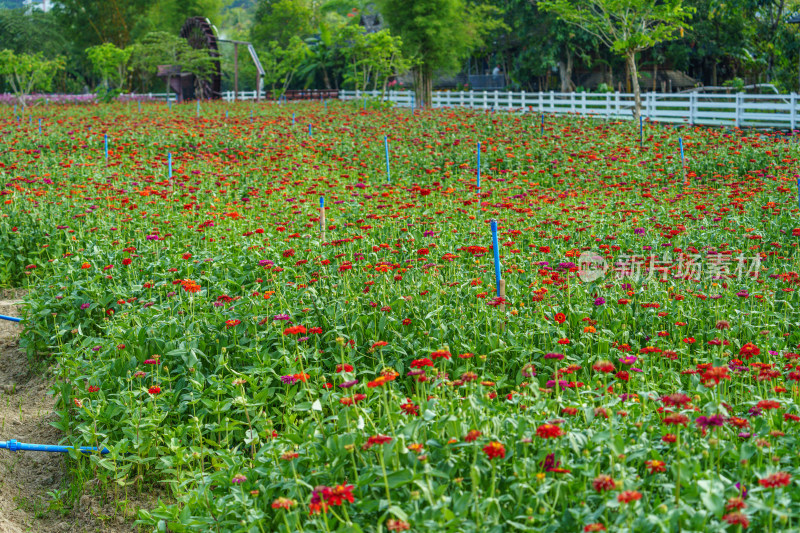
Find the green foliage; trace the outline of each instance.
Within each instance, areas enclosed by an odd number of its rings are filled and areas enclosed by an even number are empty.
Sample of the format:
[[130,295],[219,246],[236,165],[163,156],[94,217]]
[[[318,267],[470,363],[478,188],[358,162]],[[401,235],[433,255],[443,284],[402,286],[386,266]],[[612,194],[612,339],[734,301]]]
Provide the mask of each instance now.
[[636,103],[634,117],[639,118],[641,103],[635,54],[676,37],[691,16],[693,8],[684,6],[681,0],[543,0],[538,2],[539,9],[556,13],[563,21],[576,26],[593,35],[615,53],[626,59],[633,86]]
[[262,0],[258,5],[255,13],[253,26],[251,30],[251,40],[255,43],[268,43],[273,41],[277,42],[279,46],[284,47],[288,46],[292,38],[296,36],[302,39],[312,33],[312,19],[313,13],[304,0]]
[[93,66],[95,71],[102,77],[104,88],[109,89],[109,80],[113,81],[115,86],[119,88],[123,86],[125,82],[127,73],[127,66],[133,51],[133,47],[131,46],[121,49],[111,43],[104,43],[104,44],[88,48],[86,51],[87,55]]
[[497,7],[485,4],[467,5],[466,0],[380,0],[378,4],[381,12],[395,35],[401,37],[405,56],[415,64],[415,87],[418,97],[426,106],[430,106],[432,75],[435,70],[450,74],[458,70],[461,60],[468,56],[474,49],[483,45],[487,36],[499,29],[506,27],[499,17],[500,11]]
[[347,46],[342,47],[345,57],[350,65],[345,72],[345,81],[352,83],[356,90],[376,89],[380,86],[384,91],[389,78],[396,73],[402,74],[409,69],[409,61],[402,55],[402,39],[392,35],[390,31],[385,29],[374,33],[363,33],[358,26],[347,26],[339,35],[339,41]]
[[281,47],[277,41],[271,41],[267,49],[258,53],[265,72],[264,81],[265,86],[270,88],[274,97],[285,92],[303,62],[308,55],[309,51],[307,44],[297,36],[293,36],[286,47]]
[[63,59],[59,58],[52,60],[45,59],[41,53],[33,54],[16,54],[8,49],[0,51],[0,75],[5,77],[24,113],[27,105],[27,97],[33,90],[42,90],[46,91],[50,89],[54,75],[60,70],[64,68]]
[[152,79],[157,73],[159,65],[175,65],[180,67],[182,72],[188,72],[195,75],[199,79],[206,79],[216,67],[216,60],[204,49],[194,49],[188,45],[187,41],[175,35],[164,32],[151,32],[133,47],[131,62],[132,67],[143,79]]

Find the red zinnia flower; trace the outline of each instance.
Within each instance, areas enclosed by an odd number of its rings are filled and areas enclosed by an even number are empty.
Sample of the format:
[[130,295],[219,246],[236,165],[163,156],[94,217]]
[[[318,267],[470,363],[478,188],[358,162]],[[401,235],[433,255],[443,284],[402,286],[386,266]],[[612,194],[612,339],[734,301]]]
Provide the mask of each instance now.
[[594,523],[586,525],[583,529],[584,533],[598,532],[602,531],[606,531],[606,527],[601,523]]
[[609,475],[602,474],[593,479],[592,485],[595,491],[600,492],[604,492],[612,490],[616,488],[616,484],[614,480]]
[[740,524],[742,527],[742,529],[746,529],[749,525],[749,520],[745,514],[740,512],[735,512],[723,516],[721,519],[731,525]]
[[338,506],[342,505],[343,501],[354,502],[354,498],[352,492],[355,486],[351,485],[337,485],[330,490],[326,495],[326,503],[330,506]]
[[645,462],[645,464],[651,474],[659,472],[665,472],[666,468],[664,462],[659,460],[649,460]]
[[292,326],[287,328],[283,330],[283,335],[290,335],[303,334],[307,333],[306,327],[301,325]]
[[760,354],[760,349],[752,343],[748,342],[741,348],[739,354],[741,358],[742,355],[746,359],[751,359],[752,357]]
[[415,416],[419,416],[419,407],[412,402],[407,399],[406,403],[401,404],[400,407],[403,412],[408,415]]
[[777,472],[770,475],[765,478],[759,480],[760,485],[766,488],[774,488],[783,487],[789,485],[791,478],[790,474],[785,472]]
[[160,393],[161,392],[161,388],[158,386],[153,386],[148,389],[148,393],[152,395],[155,395]]
[[483,434],[479,431],[474,429],[469,431],[467,435],[464,437],[464,441],[469,443],[474,441]]
[[[706,387],[711,387],[717,384],[722,380],[727,379],[732,379],[728,372],[728,367],[713,367],[706,370],[704,374],[701,376],[701,380]],[[712,381],[715,383],[708,383]]]
[[642,499],[642,494],[637,491],[633,490],[631,491],[624,491],[618,495],[617,499],[621,503],[628,503]]
[[564,313],[557,313],[554,317],[554,319],[559,325],[563,323],[566,319],[566,317]]
[[504,458],[506,454],[506,450],[503,444],[497,441],[492,441],[482,448],[490,460],[497,458]]
[[287,510],[296,505],[297,503],[296,501],[285,497],[280,497],[273,501],[271,505],[273,509],[285,509]]
[[563,431],[559,426],[551,424],[543,424],[536,429],[536,432],[539,437],[545,439],[550,438],[554,438],[559,437],[563,435]]

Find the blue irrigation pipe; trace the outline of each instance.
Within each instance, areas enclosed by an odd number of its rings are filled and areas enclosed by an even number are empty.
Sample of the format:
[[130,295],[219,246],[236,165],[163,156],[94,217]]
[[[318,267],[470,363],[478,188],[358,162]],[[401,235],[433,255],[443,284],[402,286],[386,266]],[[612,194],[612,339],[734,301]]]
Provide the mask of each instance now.
[[681,162],[683,166],[684,163],[684,149],[683,144],[682,137],[679,137],[679,143]]
[[492,219],[491,222],[492,242],[494,258],[494,265],[496,282],[496,286],[497,296],[500,297],[500,287],[501,275],[499,253],[499,249],[497,231],[498,231],[497,224],[496,220]]
[[[22,319],[17,317],[13,317],[2,315],[0,315],[0,320],[3,320],[15,322],[21,322]],[[800,180],[798,180],[799,184],[800,186]]]
[[477,144],[477,175],[476,182],[478,193],[480,193],[481,185],[481,164],[480,160],[481,148],[481,144],[479,141]]
[[391,178],[390,169],[389,153],[388,144],[388,138],[385,134],[384,138],[385,152],[386,167],[387,175],[387,183],[389,183]]
[[[75,448],[72,446],[50,445],[34,444],[22,443],[12,439],[8,441],[0,441],[0,449],[6,449],[13,452],[22,451],[33,451],[59,453],[68,453]],[[88,454],[95,452],[106,454],[111,452],[105,447],[101,450],[96,447],[81,446],[78,449],[81,453]]]

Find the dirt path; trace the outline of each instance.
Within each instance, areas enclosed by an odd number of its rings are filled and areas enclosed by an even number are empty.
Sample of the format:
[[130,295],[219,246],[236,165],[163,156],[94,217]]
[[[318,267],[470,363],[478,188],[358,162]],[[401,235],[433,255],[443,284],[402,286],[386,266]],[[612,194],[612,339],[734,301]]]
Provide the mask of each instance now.
[[[62,454],[53,453],[29,452],[11,452],[0,449],[0,533],[21,533],[25,532],[48,533],[128,532],[135,531],[131,521],[136,517],[129,513],[127,517],[114,509],[113,502],[102,505],[100,499],[86,491],[74,506],[59,498],[59,491],[65,495],[69,486]],[[55,400],[49,391],[54,377],[47,371],[35,372],[30,368],[26,354],[19,349],[18,342],[21,325],[0,319],[0,440],[16,439],[21,442],[44,444],[58,444],[61,437],[60,431],[49,424],[58,417],[53,411]],[[0,315],[18,316],[18,300],[0,300]]]

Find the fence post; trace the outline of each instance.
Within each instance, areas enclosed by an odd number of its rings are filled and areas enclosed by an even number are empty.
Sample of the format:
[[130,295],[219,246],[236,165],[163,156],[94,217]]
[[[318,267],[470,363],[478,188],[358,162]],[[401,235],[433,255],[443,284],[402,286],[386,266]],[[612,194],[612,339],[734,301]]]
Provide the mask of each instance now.
[[555,113],[555,100],[554,91],[551,90],[550,93],[550,103],[551,113]]
[[694,126],[695,114],[695,105],[696,101],[694,92],[689,94],[689,124]]
[[526,99],[526,94],[524,90],[522,90],[520,96],[520,103],[522,110],[523,114],[527,112]]
[[464,92],[462,89],[459,93],[459,105],[460,107],[464,107]]
[[483,93],[483,108],[484,110],[488,109],[488,95],[487,91],[484,90]]
[[585,116],[586,112],[586,92],[582,92],[584,93],[581,93],[582,97],[582,112]]
[[620,92],[616,90],[615,95],[615,118],[619,118],[621,110],[620,109],[621,104],[620,99]]
[[475,107],[474,96],[474,90],[470,90],[469,93],[469,106],[468,106],[470,109]]
[[538,102],[538,109],[540,113],[543,113],[544,109],[543,96],[543,94],[540,90],[537,94]]
[[790,114],[790,119],[792,134],[796,127],[796,112],[797,94],[793,91],[790,96],[790,107],[791,105]]
[[742,103],[741,93],[736,92],[735,97],[735,127],[740,129],[741,125]]

